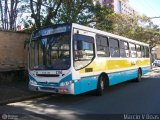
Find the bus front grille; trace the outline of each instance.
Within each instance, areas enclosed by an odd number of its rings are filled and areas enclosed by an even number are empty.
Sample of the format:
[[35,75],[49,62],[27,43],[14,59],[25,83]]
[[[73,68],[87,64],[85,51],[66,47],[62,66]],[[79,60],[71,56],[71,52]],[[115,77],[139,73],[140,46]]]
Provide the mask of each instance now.
[[55,74],[36,74],[37,76],[44,77],[59,77],[59,75]]
[[47,87],[40,87],[40,90],[48,91],[57,92],[59,91],[55,88]]

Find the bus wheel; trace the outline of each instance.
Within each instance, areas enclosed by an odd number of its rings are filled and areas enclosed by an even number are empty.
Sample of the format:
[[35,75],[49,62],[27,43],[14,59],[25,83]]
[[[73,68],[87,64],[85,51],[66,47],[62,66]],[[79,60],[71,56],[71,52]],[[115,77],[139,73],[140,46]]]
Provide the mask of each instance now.
[[95,94],[98,96],[101,96],[103,93],[106,86],[106,80],[104,76],[102,74],[99,78],[96,91],[95,90]]
[[136,82],[140,82],[142,79],[142,73],[140,69],[138,69],[137,78],[136,77]]

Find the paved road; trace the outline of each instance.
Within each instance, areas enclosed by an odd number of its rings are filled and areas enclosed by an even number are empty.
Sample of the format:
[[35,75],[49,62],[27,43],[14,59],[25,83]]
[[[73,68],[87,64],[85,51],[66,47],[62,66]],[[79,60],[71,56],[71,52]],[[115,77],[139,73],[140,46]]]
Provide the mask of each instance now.
[[[117,85],[113,86],[107,91],[105,91],[104,95],[99,97],[98,96],[94,96],[90,94],[85,94],[77,96],[65,95],[54,95],[47,97],[32,100],[15,103],[0,107],[0,114],[3,114],[3,116],[3,117],[7,117],[4,114],[7,114],[8,114],[10,118],[16,118],[24,120],[48,120],[53,118],[58,120],[69,119],[77,119],[75,120],[82,119],[106,119],[106,118],[110,119],[114,117],[115,119],[118,117],[122,119],[129,117],[123,115],[127,115],[134,114],[132,115],[141,114],[140,116],[130,116],[139,118],[138,117],[142,118],[142,114],[149,117],[145,119],[154,118],[160,120],[160,76],[157,74],[153,74],[155,75],[145,77],[140,83],[131,82],[127,82]],[[151,116],[149,115],[147,114],[151,114]],[[156,114],[155,116],[152,114]]]

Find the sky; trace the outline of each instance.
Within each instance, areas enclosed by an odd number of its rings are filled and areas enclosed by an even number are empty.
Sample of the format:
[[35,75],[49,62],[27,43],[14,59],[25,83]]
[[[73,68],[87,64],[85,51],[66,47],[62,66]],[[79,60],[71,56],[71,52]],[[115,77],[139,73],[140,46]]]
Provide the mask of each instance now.
[[[132,8],[138,12],[138,13],[143,14],[149,17],[160,17],[160,0],[129,0],[129,3]],[[153,19],[151,20],[155,23],[153,24],[159,25],[160,28],[160,18],[155,18],[157,19]]]

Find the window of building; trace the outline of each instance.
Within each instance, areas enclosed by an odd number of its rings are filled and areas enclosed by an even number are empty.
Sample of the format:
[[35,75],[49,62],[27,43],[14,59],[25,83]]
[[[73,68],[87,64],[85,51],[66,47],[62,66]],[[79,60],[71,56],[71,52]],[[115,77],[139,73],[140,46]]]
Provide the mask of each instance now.
[[109,44],[111,57],[120,57],[120,53],[118,41],[117,39],[109,38]]
[[97,35],[96,37],[96,41],[97,45],[96,43],[97,47],[97,56],[102,57],[109,57],[110,56],[109,52],[108,39],[108,38],[103,36]]

